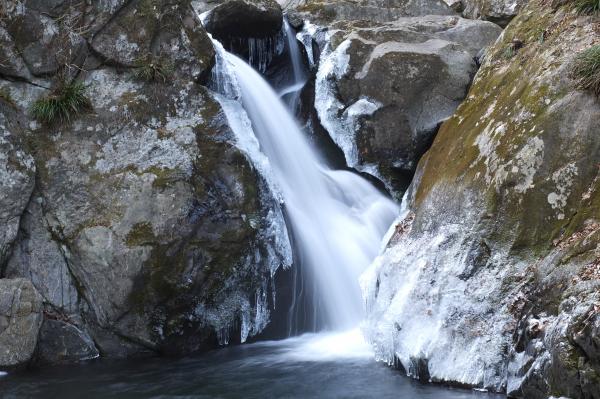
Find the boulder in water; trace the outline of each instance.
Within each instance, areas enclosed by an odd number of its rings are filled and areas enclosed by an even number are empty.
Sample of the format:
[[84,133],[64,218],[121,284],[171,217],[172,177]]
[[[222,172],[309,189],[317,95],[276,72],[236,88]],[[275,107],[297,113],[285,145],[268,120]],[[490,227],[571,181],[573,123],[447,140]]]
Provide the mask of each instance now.
[[99,352],[91,338],[85,333],[75,326],[66,322],[58,320],[46,319],[41,326],[37,351],[35,361],[37,365],[50,364],[54,364],[71,363],[79,361],[93,359],[99,357]]
[[488,22],[474,21],[451,16],[428,16],[424,17],[402,18],[390,23],[376,24],[361,21],[336,23],[331,26],[330,47],[332,51],[322,57],[316,84],[316,107],[322,124],[344,152],[349,165],[381,178],[392,192],[402,193],[405,176],[412,175],[421,156],[429,147],[441,122],[450,117],[465,97],[477,68],[474,58],[480,50],[493,42],[501,32],[500,27]]
[[[377,350],[379,357],[391,362],[396,358],[407,368],[415,357],[425,359],[431,380],[462,384],[508,393],[512,397],[541,399],[553,395],[579,399],[599,397],[600,363],[598,344],[600,269],[600,142],[598,138],[600,103],[594,94],[578,90],[570,72],[573,58],[597,42],[593,20],[576,16],[566,9],[555,10],[550,6],[532,1],[508,26],[502,37],[490,48],[465,101],[441,127],[430,150],[420,162],[407,203],[415,215],[409,233],[392,240],[386,251],[361,278],[369,313],[365,331]],[[516,52],[508,52],[516,38],[525,44]]]

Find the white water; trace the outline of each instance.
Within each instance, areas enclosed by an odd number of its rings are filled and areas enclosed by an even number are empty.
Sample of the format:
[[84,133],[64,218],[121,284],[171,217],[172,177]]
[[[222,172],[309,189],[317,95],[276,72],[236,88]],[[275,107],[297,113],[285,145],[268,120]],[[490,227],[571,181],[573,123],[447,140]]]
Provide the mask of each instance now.
[[328,329],[345,330],[356,327],[364,317],[363,303],[358,278],[378,254],[381,240],[398,213],[398,207],[362,178],[352,172],[331,170],[324,165],[317,153],[310,145],[291,114],[278,96],[261,75],[240,58],[224,52],[217,42],[216,46],[223,62],[215,68],[221,71],[214,74],[215,78],[222,79],[216,86],[236,90],[224,90],[223,94],[240,101],[251,122],[251,127],[232,124],[232,128],[244,130],[235,132],[237,136],[255,136],[269,164],[269,174],[282,198],[296,245],[297,257],[315,286],[319,307],[315,311]]

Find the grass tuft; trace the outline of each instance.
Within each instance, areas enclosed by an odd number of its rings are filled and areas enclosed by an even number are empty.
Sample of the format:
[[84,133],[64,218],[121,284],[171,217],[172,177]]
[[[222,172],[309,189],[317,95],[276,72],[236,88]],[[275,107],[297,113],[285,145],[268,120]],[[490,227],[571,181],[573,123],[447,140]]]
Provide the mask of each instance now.
[[32,115],[39,121],[46,124],[62,123],[68,122],[76,115],[92,109],[92,104],[85,94],[85,86],[82,82],[63,83],[51,92],[52,93],[35,101],[31,108]]
[[576,79],[578,87],[585,90],[590,90],[596,95],[600,97],[600,45],[596,45],[578,54],[573,65],[572,72],[573,79]]
[[600,13],[600,0],[574,0],[573,3],[574,8],[579,14],[586,15],[594,15]]
[[174,66],[170,61],[160,58],[155,58],[151,56],[146,56],[135,62],[135,76],[139,79],[148,82],[156,82],[160,81],[163,83],[170,79],[174,72]]

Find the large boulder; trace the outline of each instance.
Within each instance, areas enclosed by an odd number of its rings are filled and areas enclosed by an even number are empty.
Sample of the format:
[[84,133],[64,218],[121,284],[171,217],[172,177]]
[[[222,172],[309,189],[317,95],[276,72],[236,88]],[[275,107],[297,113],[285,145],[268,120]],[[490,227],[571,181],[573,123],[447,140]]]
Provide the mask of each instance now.
[[315,106],[322,124],[345,154],[348,165],[381,178],[393,192],[402,193],[403,177],[412,174],[421,155],[428,149],[440,123],[450,117],[464,98],[477,68],[475,57],[480,50],[493,42],[500,33],[500,28],[489,22],[467,20],[451,16],[428,16],[426,17],[402,18],[390,23],[376,24],[364,22],[340,22],[330,26],[329,47],[322,56],[317,74]]
[[490,21],[504,27],[519,13],[528,2],[528,0],[459,0],[460,6],[462,10],[462,15],[466,18],[481,19]]
[[125,5],[93,38],[90,45],[98,55],[109,63],[120,65],[139,67],[152,63],[168,63],[172,67],[177,67],[179,74],[186,74],[202,82],[206,81],[214,64],[214,49],[210,40],[189,2],[180,0],[173,2],[164,0],[153,2],[146,0],[137,0]]
[[373,22],[390,22],[402,17],[432,15],[456,15],[456,11],[441,0],[336,0],[332,1],[316,0],[292,0],[285,6],[293,21],[307,20],[314,24],[327,25],[341,21],[354,21],[361,20]]
[[273,37],[281,30],[283,17],[281,8],[275,0],[228,0],[221,3],[210,12],[205,21],[206,29],[216,38],[224,43],[228,43],[232,38],[262,38]]
[[0,279],[0,368],[13,368],[25,366],[33,356],[37,343],[39,330],[42,322],[42,298],[29,281],[24,279]]
[[368,306],[368,319],[365,330],[379,357],[404,369],[410,375],[428,380],[468,385],[507,393],[512,397],[539,399],[552,395],[579,398],[600,398],[600,358],[597,350],[599,310],[600,187],[598,127],[600,123],[600,101],[590,93],[577,90],[570,74],[573,57],[599,40],[592,17],[577,17],[568,6],[556,10],[535,1],[510,23],[502,37],[489,51],[465,102],[441,128],[429,152],[422,159],[407,200],[409,211],[383,254],[361,278]]
[[[33,20],[49,18],[55,23],[71,18],[86,24],[79,37],[86,42],[83,69],[59,63],[58,71],[48,68],[34,80],[0,80],[4,100],[0,100],[0,145],[4,159],[0,156],[0,227],[0,274],[4,277],[31,279],[43,299],[44,319],[38,358],[39,364],[74,361],[95,356],[125,356],[146,353],[183,353],[243,341],[261,331],[269,321],[269,288],[277,268],[292,261],[280,207],[263,178],[240,148],[214,95],[201,85],[210,76],[215,49],[188,1],[116,1],[79,4],[66,16],[62,1],[49,3],[30,1],[8,10],[14,18],[23,13]],[[83,83],[83,95],[89,99],[90,109],[70,115],[70,119],[50,123],[35,121],[29,112],[34,102],[69,84],[74,78]],[[56,52],[69,53],[71,46],[66,41]],[[18,40],[8,34],[5,39],[19,50]],[[13,75],[23,68],[13,65]]]
[[94,359],[100,356],[98,350],[90,337],[75,326],[66,322],[58,320],[46,319],[42,324],[39,334],[39,339],[35,359],[37,365],[57,364],[72,363],[80,361]]

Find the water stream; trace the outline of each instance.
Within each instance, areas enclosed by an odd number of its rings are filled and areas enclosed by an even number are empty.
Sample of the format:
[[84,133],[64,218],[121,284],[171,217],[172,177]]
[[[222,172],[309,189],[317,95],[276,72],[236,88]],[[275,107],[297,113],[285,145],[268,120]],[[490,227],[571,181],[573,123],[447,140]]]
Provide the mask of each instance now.
[[[293,31],[286,25],[294,79],[288,88],[277,94],[258,72],[241,59],[229,53],[216,41],[217,65],[213,73],[213,85],[239,146],[251,159],[284,209],[294,245],[296,263],[306,274],[312,286],[310,290],[300,289],[295,296],[312,295],[313,329],[320,333],[222,349],[202,356],[176,360],[158,359],[120,362],[98,361],[83,367],[71,366],[0,377],[0,396],[4,398],[40,397],[90,398],[357,398],[458,399],[479,397],[480,393],[420,384],[381,364],[375,363],[373,352],[363,339],[358,327],[363,317],[363,302],[358,278],[379,253],[383,237],[400,211],[397,205],[357,174],[328,168],[317,150],[311,146],[291,114],[298,103],[299,93],[307,78]],[[290,318],[300,309],[298,296],[289,308]]]
[[[316,288],[315,319],[319,321],[318,329],[342,330],[356,327],[363,318],[363,305],[358,278],[378,253],[383,236],[398,213],[398,206],[361,177],[351,172],[332,170],[327,167],[315,149],[311,147],[288,108],[261,75],[241,59],[231,53],[222,53],[221,57],[225,62],[216,68],[226,68],[230,71],[216,75],[224,81],[218,83],[219,87],[234,88],[234,92],[224,92],[224,94],[239,99],[252,125],[244,127],[244,131],[235,133],[238,137],[254,135],[258,141],[260,150],[268,160],[274,185],[281,194],[292,233],[295,241],[296,257]],[[292,85],[298,85],[303,78],[297,60],[292,62],[296,81]],[[294,52],[299,52],[297,45]],[[291,58],[299,57],[297,53]]]

